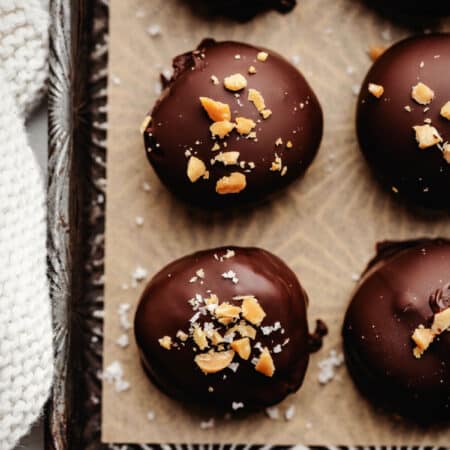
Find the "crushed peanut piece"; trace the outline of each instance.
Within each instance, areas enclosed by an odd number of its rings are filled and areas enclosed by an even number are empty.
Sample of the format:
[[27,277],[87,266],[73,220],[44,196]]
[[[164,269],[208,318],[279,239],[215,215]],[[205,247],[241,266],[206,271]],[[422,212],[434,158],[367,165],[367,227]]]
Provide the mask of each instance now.
[[241,312],[241,308],[226,302],[219,305],[215,310],[215,315],[220,323],[227,325],[238,318]]
[[275,153],[275,159],[272,163],[271,166],[270,171],[281,171],[282,169],[282,160],[279,155]]
[[195,357],[195,362],[202,371],[206,374],[216,373],[226,368],[232,361],[234,357],[235,353],[232,349],[227,351],[219,352],[211,351],[207,353],[199,354]]
[[290,141],[287,141],[286,146],[286,148],[290,149],[293,148],[293,144],[292,141],[288,140]]
[[214,121],[214,122],[229,121],[231,120],[231,113],[229,105],[212,99],[208,97],[199,97],[200,101],[204,109],[207,113],[210,119]]
[[203,350],[208,347],[208,343],[206,335],[202,329],[200,327],[196,326],[193,333],[193,339],[195,343],[196,343],[200,350]]
[[227,152],[221,152],[215,156],[215,160],[224,164],[225,166],[230,165],[234,165],[238,163],[239,155],[240,157],[240,152],[234,151],[229,151]]
[[441,109],[440,113],[442,117],[447,118],[445,119],[450,120],[450,101],[448,101]]
[[210,297],[206,298],[205,300],[205,304],[208,305],[218,305],[218,302],[219,300],[217,296],[218,295],[212,294],[211,293]]
[[375,61],[385,52],[386,48],[387,47],[381,46],[371,46],[369,49],[368,54],[372,61]]
[[196,182],[197,180],[206,175],[207,172],[206,167],[202,160],[194,156],[191,156],[188,162],[187,169],[187,175],[189,179],[192,183]]
[[369,83],[368,88],[369,92],[374,96],[377,98],[379,98],[383,95],[384,91],[384,87],[380,85],[372,83]]
[[275,367],[273,361],[273,360],[268,349],[264,348],[255,366],[255,370],[269,377],[272,377],[275,371]]
[[172,340],[170,336],[165,336],[159,339],[158,340],[158,341],[161,347],[165,348],[167,350],[171,350],[172,342]]
[[268,119],[272,114],[272,111],[269,109],[263,109],[261,112],[261,114],[264,119]]
[[247,86],[247,81],[245,77],[241,74],[240,73],[236,73],[225,78],[224,80],[224,84],[225,88],[229,90],[234,92],[239,91],[243,89]]
[[433,90],[428,87],[428,86],[421,82],[412,87],[411,96],[413,100],[422,105],[427,105],[431,103],[435,95]]
[[426,328],[422,325],[418,326],[411,337],[417,346],[413,349],[413,353],[416,358],[420,358],[434,341],[436,337],[448,330],[450,331],[450,306],[442,311],[434,315],[433,323],[431,328]]
[[148,125],[150,124],[152,119],[151,116],[147,115],[142,122],[140,126],[140,133],[143,134],[144,134],[146,129],[147,129]]
[[269,56],[267,52],[262,51],[257,54],[257,60],[261,62],[264,62],[268,59],[268,55]]
[[224,341],[224,339],[220,333],[216,330],[214,330],[211,335],[210,337],[211,343],[215,346],[219,345],[220,344]]
[[233,333],[239,333],[241,337],[248,337],[251,339],[255,339],[256,337],[256,329],[242,321],[238,324],[231,328],[226,332],[226,336],[227,336]]
[[233,172],[229,176],[225,176],[218,180],[216,184],[216,192],[220,194],[233,194],[241,192],[246,186],[246,178],[244,174],[237,172]]
[[251,88],[249,90],[248,96],[248,100],[254,104],[256,108],[259,112],[263,111],[266,108],[264,99],[262,95],[258,90]]
[[283,141],[281,137],[279,137],[275,142],[275,144],[277,147],[283,145]]
[[218,76],[212,75],[211,78],[212,83],[215,85],[219,85],[220,83],[219,79],[216,77]]
[[232,342],[231,344],[231,348],[239,355],[239,357],[247,361],[251,353],[251,350],[250,341],[248,337],[245,338],[242,338]]
[[411,339],[415,342],[416,346],[413,351],[415,357],[420,358],[426,349],[430,346],[434,339],[434,333],[429,329],[422,326],[417,328],[414,332]]
[[416,140],[418,143],[420,149],[425,149],[433,146],[441,142],[442,142],[442,138],[436,128],[430,125],[426,124],[427,125],[415,126],[413,128],[416,134]]
[[266,314],[256,298],[252,296],[245,296],[242,303],[242,315],[246,320],[254,325],[259,326],[263,320],[265,318]]
[[253,120],[248,118],[242,117],[238,117],[235,119],[236,123],[236,129],[238,133],[242,135],[246,135],[250,133],[253,128],[255,128],[256,124]]
[[216,151],[220,150],[220,145],[216,142],[212,148],[211,149],[212,151]]
[[212,134],[212,137],[217,136],[222,139],[226,136],[234,129],[235,125],[235,124],[229,121],[225,120],[226,121],[219,121],[214,123],[210,126],[210,130]]
[[185,342],[188,338],[189,337],[188,334],[187,334],[181,330],[178,330],[176,334],[176,337],[183,342]]
[[256,68],[254,66],[250,66],[248,69],[248,73],[251,74],[256,74],[257,72]]
[[443,155],[445,160],[450,164],[450,145],[449,143],[445,143],[443,146]]

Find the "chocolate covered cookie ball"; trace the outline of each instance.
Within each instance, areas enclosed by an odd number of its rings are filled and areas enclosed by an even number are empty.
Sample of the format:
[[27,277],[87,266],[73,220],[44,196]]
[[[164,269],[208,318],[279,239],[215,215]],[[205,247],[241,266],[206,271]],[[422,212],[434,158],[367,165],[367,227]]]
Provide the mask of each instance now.
[[370,166],[386,188],[418,207],[440,210],[450,210],[450,103],[450,84],[448,74],[450,63],[450,34],[436,34],[419,36],[405,40],[391,47],[376,60],[364,81],[358,101],[357,114],[357,132],[361,149]]
[[143,365],[149,377],[160,389],[173,398],[188,402],[212,405],[225,410],[254,410],[273,405],[300,388],[308,365],[310,351],[317,349],[308,332],[307,311],[308,298],[293,272],[276,256],[262,249],[231,247],[203,251],[181,258],[162,269],[149,283],[142,295],[135,317],[135,334]]
[[346,360],[351,376],[364,395],[368,397],[374,404],[387,410],[422,422],[436,423],[450,418],[450,241],[441,239],[381,244],[376,258],[372,261],[356,289],[345,317],[343,333]]
[[314,93],[298,70],[282,57],[272,51],[236,42],[218,42],[207,40],[201,43],[197,50],[177,57],[174,61],[174,74],[142,127],[148,159],[161,180],[169,189],[189,203],[213,208],[257,201],[285,187],[304,173],[316,155],[322,137],[322,112]]

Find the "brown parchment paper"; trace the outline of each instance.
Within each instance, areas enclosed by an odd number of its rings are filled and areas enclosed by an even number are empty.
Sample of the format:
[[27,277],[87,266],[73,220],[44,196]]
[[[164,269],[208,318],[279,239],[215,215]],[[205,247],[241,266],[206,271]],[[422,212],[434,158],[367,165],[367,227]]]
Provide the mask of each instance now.
[[[411,32],[381,18],[355,0],[303,0],[291,14],[267,13],[246,24],[201,18],[182,0],[111,0],[109,71],[106,254],[106,295],[104,361],[105,366],[119,360],[131,389],[117,394],[112,384],[104,382],[102,437],[105,442],[138,443],[227,443],[357,445],[449,445],[449,429],[425,430],[387,417],[375,411],[356,391],[344,366],[338,369],[336,379],[323,387],[317,382],[318,363],[332,348],[341,351],[340,330],[346,306],[355,283],[354,276],[360,273],[374,253],[374,245],[379,240],[441,235],[450,237],[449,217],[419,215],[406,209],[383,192],[372,178],[357,148],[354,127],[355,93],[371,63],[366,53],[370,45],[387,45]],[[146,379],[140,365],[132,331],[128,332],[130,345],[122,349],[115,341],[123,333],[117,312],[120,303],[130,303],[130,321],[145,282],[131,286],[131,275],[139,265],[148,271],[148,278],[171,260],[200,249],[231,244],[261,246],[282,257],[298,275],[311,300],[309,311],[310,325],[318,316],[328,322],[330,333],[321,352],[312,356],[304,387],[280,406],[280,412],[294,404],[297,412],[291,421],[268,419],[263,413],[239,420],[216,419],[214,429],[200,429],[200,422],[210,419],[210,415],[196,413],[163,395]],[[323,106],[325,118],[324,139],[318,156],[305,177],[282,194],[262,205],[239,212],[211,213],[192,209],[180,203],[163,188],[146,161],[139,125],[156,98],[159,72],[170,67],[172,56],[194,48],[207,35],[219,39],[241,40],[270,48],[294,59],[315,90]],[[449,21],[436,24],[435,29],[450,30]],[[155,421],[148,421],[148,411],[155,412]],[[143,217],[144,225],[137,226],[136,217]],[[150,183],[151,191],[143,189],[144,181]]]

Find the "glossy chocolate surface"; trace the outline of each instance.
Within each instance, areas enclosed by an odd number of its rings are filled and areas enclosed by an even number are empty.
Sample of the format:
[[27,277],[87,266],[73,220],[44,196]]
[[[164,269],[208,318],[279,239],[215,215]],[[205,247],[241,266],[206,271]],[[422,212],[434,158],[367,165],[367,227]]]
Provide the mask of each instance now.
[[[364,81],[358,101],[357,116],[357,131],[362,152],[376,175],[388,190],[392,191],[416,206],[440,210],[450,210],[450,163],[446,161],[442,149],[437,146],[420,149],[412,126],[425,125],[424,120],[431,119],[431,125],[437,129],[442,138],[442,145],[450,140],[450,120],[441,116],[440,112],[445,103],[450,101],[450,85],[448,71],[450,64],[450,34],[439,35],[425,35],[405,40],[395,45],[388,50],[375,62]],[[435,97],[429,105],[420,105],[411,98],[411,90],[418,82],[422,82],[434,91]],[[379,99],[368,92],[369,82],[383,86],[385,92]]]
[[[233,402],[240,403],[243,410],[254,410],[277,403],[289,394],[298,390],[302,383],[307,368],[311,346],[306,313],[308,298],[293,272],[277,257],[266,251],[255,248],[228,247],[203,251],[181,258],[162,269],[150,282],[143,293],[135,317],[135,333],[143,364],[150,379],[163,391],[174,398],[196,404],[205,404],[231,411]],[[208,298],[212,293],[217,294],[219,303],[228,302],[238,306],[242,305],[242,300],[233,300],[234,296],[253,295],[267,314],[257,331],[256,338],[251,340],[252,350],[250,358],[245,361],[236,354],[233,361],[239,364],[235,371],[227,367],[218,373],[205,375],[194,361],[195,355],[211,350],[212,345],[207,349],[194,351],[195,344],[191,337],[183,343],[175,337],[179,329],[188,334],[191,323],[203,324],[211,321],[223,336],[230,325],[220,325],[201,307],[195,311],[189,300],[199,295]],[[267,347],[270,351],[275,367],[275,374],[271,378],[256,371],[252,359],[260,357],[260,347]],[[166,335],[172,337],[177,346],[167,350],[158,343],[158,339]],[[238,280],[224,278],[223,274],[233,270]],[[205,277],[192,280],[199,269],[203,269]],[[236,254],[229,258],[222,258],[232,249]],[[275,330],[267,332],[266,327],[274,326]],[[200,311],[199,315],[190,323],[191,318]]]
[[[190,203],[214,208],[256,201],[286,186],[305,172],[317,153],[322,134],[322,112],[316,97],[299,71],[281,56],[269,50],[265,50],[269,55],[265,62],[257,61],[257,53],[264,49],[240,43],[205,40],[200,45],[198,50],[174,58],[174,74],[151,113],[152,120],[144,134],[145,144],[148,158],[162,182],[173,192]],[[198,100],[202,95],[230,105],[232,121],[237,117],[246,117],[256,122],[256,139],[247,138],[234,130],[224,139],[213,139],[209,127],[213,123]],[[232,194],[216,194],[216,182],[224,176],[228,176],[233,172],[244,173],[248,185],[241,192]],[[191,182],[187,175],[187,165],[191,155],[203,160],[209,172],[209,178]],[[246,166],[224,164],[210,161],[220,152],[211,149],[216,142],[221,145],[221,152],[240,151],[239,162],[244,161]],[[248,99],[249,88],[257,89],[263,96],[267,107],[273,114],[265,120]],[[247,79],[248,85],[244,90],[234,93],[224,88],[223,81],[225,77],[239,72]],[[282,162],[280,170],[270,170],[277,154]],[[255,66],[256,74],[248,74],[249,66]],[[213,84],[212,75],[218,78],[219,84]],[[289,140],[292,144],[292,148],[285,147]],[[281,138],[282,144],[275,144]]]
[[421,0],[366,0],[368,4],[380,10],[385,13],[392,15],[399,15],[404,19],[408,19],[408,16],[422,17],[426,16],[431,17],[438,17],[444,14],[450,14],[450,3],[446,0],[431,0],[427,1]]
[[443,332],[418,360],[413,354],[414,343],[411,338],[418,325],[430,326],[435,314],[450,306],[450,240],[422,240],[412,242],[389,243],[379,246],[377,257],[373,260],[358,286],[346,314],[343,333],[346,361],[354,381],[364,394],[377,405],[391,411],[424,422],[434,423],[450,418],[450,332]]

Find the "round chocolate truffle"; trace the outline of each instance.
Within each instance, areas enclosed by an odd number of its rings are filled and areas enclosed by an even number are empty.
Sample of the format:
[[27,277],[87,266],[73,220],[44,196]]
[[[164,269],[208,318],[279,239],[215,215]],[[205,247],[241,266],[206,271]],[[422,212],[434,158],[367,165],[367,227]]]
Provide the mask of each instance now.
[[378,58],[369,72],[362,86],[357,109],[357,132],[362,152],[376,175],[386,188],[399,195],[416,206],[440,210],[450,209],[450,125],[450,85],[447,73],[450,62],[450,34],[438,34],[415,37],[402,41],[389,49]]
[[378,253],[367,269],[355,292],[345,317],[343,335],[346,360],[350,373],[359,389],[377,405],[389,411],[423,422],[438,422],[450,419],[450,241],[437,239],[384,244],[379,246]]
[[231,247],[203,251],[181,258],[162,269],[150,282],[142,295],[135,317],[135,334],[144,368],[150,379],[166,394],[179,400],[212,405],[220,409],[233,409],[254,410],[275,404],[300,388],[307,368],[311,346],[306,313],[308,298],[293,272],[277,257],[262,249]]
[[210,207],[219,207],[258,200],[284,187],[304,173],[316,155],[322,135],[322,112],[314,93],[296,68],[279,55],[271,51],[236,42],[219,42],[204,40],[196,50],[177,57],[174,61],[174,74],[142,128],[148,158],[162,182],[172,191],[190,203]]

